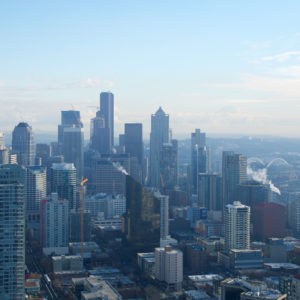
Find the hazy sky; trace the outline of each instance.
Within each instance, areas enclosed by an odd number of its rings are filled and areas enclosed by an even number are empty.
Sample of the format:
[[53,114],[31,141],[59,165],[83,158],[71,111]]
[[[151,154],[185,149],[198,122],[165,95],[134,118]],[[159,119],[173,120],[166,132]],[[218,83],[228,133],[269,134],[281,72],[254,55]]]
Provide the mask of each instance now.
[[208,135],[215,133],[238,134],[269,134],[285,136],[300,136],[300,1],[260,1],[199,0],[103,1],[1,1],[0,17],[0,131],[10,132],[19,121],[27,121],[36,132],[56,132],[60,117],[60,110],[77,109],[81,111],[87,134],[89,130],[89,119],[94,116],[99,104],[99,92],[110,90],[115,94],[115,121],[116,135],[122,131],[124,122],[144,122],[144,138],[148,138],[151,114],[161,105],[169,115],[174,137],[188,136],[196,127],[206,131]]

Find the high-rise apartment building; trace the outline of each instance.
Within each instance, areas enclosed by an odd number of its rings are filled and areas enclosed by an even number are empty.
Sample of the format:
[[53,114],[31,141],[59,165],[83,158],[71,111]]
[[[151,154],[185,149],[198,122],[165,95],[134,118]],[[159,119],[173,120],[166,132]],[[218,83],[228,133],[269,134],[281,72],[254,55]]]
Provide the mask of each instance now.
[[112,150],[112,148],[114,144],[114,97],[113,93],[109,92],[101,92],[100,95],[100,110],[103,117],[105,121],[105,128],[109,128],[109,134],[110,138],[109,139],[111,143],[110,147]]
[[150,145],[150,163],[149,184],[150,186],[160,188],[160,170],[161,152],[163,144],[169,142],[169,116],[163,111],[160,106],[156,113],[151,116],[151,122]]
[[25,176],[25,171],[21,166],[15,165],[0,165],[0,299],[17,300],[25,300],[25,294],[24,287],[25,283],[24,275],[25,261]]
[[231,203],[236,200],[236,193],[238,185],[247,180],[247,160],[246,156],[240,154],[236,154],[231,151],[224,151],[222,158],[222,187],[223,207],[226,205]]
[[177,290],[181,289],[182,285],[183,277],[183,255],[180,250],[174,249],[170,246],[166,246],[165,248],[155,248],[155,277],[157,280],[166,282],[169,288],[173,288]]
[[199,173],[198,176],[198,202],[200,207],[204,207],[208,209],[209,210],[220,211],[223,209],[222,206],[222,181],[220,176],[216,174]]
[[64,199],[60,200],[57,193],[52,193],[50,197],[42,201],[41,213],[42,217],[41,242],[44,254],[48,255],[54,252],[56,254],[64,254],[68,253],[69,233],[69,207],[68,200]]
[[80,180],[83,175],[83,153],[84,137],[83,128],[77,127],[66,127],[63,131],[63,150],[64,162],[69,163],[73,163],[77,171],[77,178]]
[[72,163],[53,163],[51,169],[51,193],[57,193],[60,200],[67,200],[69,205],[70,210],[76,208],[76,169]]
[[33,134],[32,127],[27,124],[28,123],[20,122],[14,129],[12,135],[12,152],[17,155],[17,161],[19,165],[26,166],[34,165],[35,154],[34,139]]
[[224,216],[225,220],[224,219],[225,225],[225,250],[228,251],[232,249],[238,249],[242,250],[246,249],[250,249],[250,207],[244,205],[237,201],[232,204],[227,204],[225,208]]

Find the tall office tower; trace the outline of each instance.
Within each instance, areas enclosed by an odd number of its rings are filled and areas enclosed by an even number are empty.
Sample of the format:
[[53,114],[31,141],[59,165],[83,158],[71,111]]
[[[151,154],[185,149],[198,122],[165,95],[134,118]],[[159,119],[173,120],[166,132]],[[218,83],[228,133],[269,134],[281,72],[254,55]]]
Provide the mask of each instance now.
[[0,132],[0,149],[5,147],[5,141],[4,134]]
[[34,147],[34,143],[32,127],[31,127],[26,123],[20,122],[14,129],[12,135],[12,152],[17,155],[17,161],[19,165],[27,166],[34,165],[35,151]]
[[56,254],[64,254],[68,253],[69,233],[69,205],[67,199],[59,200],[59,197],[57,193],[52,193],[50,197],[42,201],[42,205],[41,210],[42,217],[41,242],[44,254],[48,255],[54,252]]
[[24,300],[25,298],[24,284],[25,252],[25,186],[25,170],[21,167],[17,165],[1,165],[0,168],[0,299],[19,300]]
[[64,128],[69,127],[73,127],[82,128],[83,126],[80,119],[80,111],[70,110],[68,111],[61,111],[61,123],[62,124],[58,125],[58,143],[60,147],[62,147],[63,141],[63,136]]
[[51,192],[58,194],[59,199],[64,200],[68,200],[70,210],[76,208],[76,169],[72,163],[53,163],[51,170]]
[[40,227],[40,209],[42,200],[46,198],[46,167],[38,166],[29,166],[26,170],[26,222],[27,228],[32,231],[32,235],[38,239],[40,237],[39,233]]
[[63,131],[63,151],[64,161],[67,163],[73,163],[77,171],[77,178],[80,180],[83,175],[83,153],[84,137],[83,128],[75,127],[66,127]]
[[150,186],[160,188],[160,172],[159,168],[162,145],[169,142],[169,115],[165,114],[165,113],[160,106],[156,113],[151,116],[151,122],[150,145],[150,165],[149,184]]
[[198,191],[197,188],[198,173],[204,173],[208,172],[207,167],[208,158],[207,160],[206,138],[206,134],[205,133],[200,131],[200,129],[195,129],[195,132],[191,133],[191,175],[192,193],[196,195]]
[[160,281],[163,281],[167,283],[168,287],[173,288],[177,290],[181,289],[182,285],[183,277],[183,254],[180,250],[174,249],[170,246],[166,246],[165,248],[155,248],[155,278]]
[[[70,229],[69,238],[69,242],[80,242],[81,240],[81,214],[79,211],[71,210],[69,214],[69,231]],[[84,242],[89,242],[91,239],[91,213],[86,211],[85,211],[83,215],[83,238]]]
[[269,238],[283,238],[286,233],[286,207],[282,205],[275,203],[269,202],[267,203],[263,203],[255,204],[252,211],[253,219],[253,234],[257,239],[261,240],[265,240]]
[[101,111],[98,111],[95,118],[91,119],[91,123],[90,142],[90,148],[100,153],[101,154],[107,154],[111,153],[111,143],[110,128],[105,127],[105,119]]
[[216,174],[199,173],[198,176],[198,202],[200,207],[205,207],[209,210],[220,211],[223,209],[222,204],[222,180],[220,176]]
[[250,206],[252,209],[255,204],[267,202],[271,202],[271,197],[272,195],[271,190],[269,184],[264,184],[260,182],[258,182],[254,180],[248,180],[241,183],[237,186],[237,189],[235,194],[236,196],[235,201],[239,201],[243,204]]
[[36,158],[42,159],[41,160],[41,165],[44,166],[46,165],[47,161],[52,155],[52,149],[51,145],[45,144],[36,144]]
[[227,204],[225,208],[225,249],[228,251],[232,249],[250,249],[250,207],[244,205],[237,201],[232,204]]
[[7,148],[3,147],[1,148],[0,146],[0,164],[8,164],[9,162],[9,150]]
[[290,218],[288,218],[288,222],[291,226],[296,236],[300,236],[300,198],[298,198],[294,200],[289,204],[289,212]]
[[223,208],[228,204],[232,203],[235,199],[235,195],[238,185],[247,180],[247,160],[246,156],[240,154],[236,154],[231,151],[223,151],[222,162],[222,186]]
[[[96,193],[105,193],[115,195],[120,194],[125,195],[126,188],[125,187],[125,178],[127,173],[126,169],[128,168],[123,164],[119,161],[114,161],[113,157],[109,161],[107,157],[102,157],[100,158],[96,158],[92,160],[91,168],[90,173],[88,189],[89,193],[95,194]],[[127,160],[128,162],[128,155]]]
[[178,144],[177,140],[171,140],[171,142],[169,143],[164,143],[161,148],[160,160],[159,169],[160,183],[160,187],[163,189],[174,189],[174,188],[178,183]]
[[125,152],[130,154],[131,157],[137,157],[139,163],[142,167],[143,161],[143,138],[142,127],[142,123],[125,123],[125,131],[124,138]]
[[160,241],[160,201],[154,196],[152,192],[148,190],[130,176],[126,176],[126,196],[127,204],[126,202],[127,211],[123,218],[123,231],[126,235],[127,239],[138,252],[145,252],[153,250],[153,248],[159,245]]
[[124,143],[125,149],[125,153],[131,154],[130,155],[132,163],[136,165],[134,167],[136,175],[132,174],[131,174],[135,179],[141,182],[143,181],[142,178],[144,178],[143,173],[143,163],[144,159],[143,150],[143,141],[142,124],[140,123],[126,123],[125,126]]
[[105,122],[105,128],[110,128],[109,133],[111,145],[111,150],[114,145],[114,97],[113,93],[109,92],[101,92],[100,95],[100,109],[101,113],[104,118]]
[[155,192],[154,195],[160,202],[160,237],[161,239],[165,239],[168,237],[169,233],[169,196],[159,194],[161,193],[159,192]]

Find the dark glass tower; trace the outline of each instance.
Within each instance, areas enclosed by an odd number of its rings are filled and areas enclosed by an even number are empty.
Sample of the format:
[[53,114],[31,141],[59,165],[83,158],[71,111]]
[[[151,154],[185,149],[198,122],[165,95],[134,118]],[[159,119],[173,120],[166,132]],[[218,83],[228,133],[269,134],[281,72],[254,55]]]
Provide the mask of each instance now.
[[153,251],[153,248],[159,246],[160,240],[160,200],[153,195],[151,191],[148,190],[130,176],[126,176],[126,187],[127,211],[123,219],[123,230],[127,237],[127,240],[130,242],[137,252]]
[[109,132],[111,145],[111,149],[114,144],[114,97],[113,93],[109,92],[102,92],[100,95],[100,110],[103,117],[105,121],[105,128],[109,128]]
[[125,126],[125,133],[124,138],[125,148],[125,152],[130,154],[131,157],[137,157],[139,163],[142,167],[143,161],[143,141],[142,124],[140,123],[126,123]]
[[17,161],[19,165],[26,166],[34,165],[35,152],[34,145],[34,141],[32,127],[27,124],[28,123],[21,122],[15,127],[13,132],[12,135],[12,152],[17,155]]

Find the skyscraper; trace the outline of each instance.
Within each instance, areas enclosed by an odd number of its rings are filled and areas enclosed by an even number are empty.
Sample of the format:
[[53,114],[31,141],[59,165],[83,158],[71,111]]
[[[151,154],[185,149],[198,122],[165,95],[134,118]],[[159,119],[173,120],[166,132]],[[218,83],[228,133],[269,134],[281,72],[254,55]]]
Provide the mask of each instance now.
[[68,253],[69,231],[69,205],[67,199],[59,199],[58,193],[52,193],[50,197],[42,201],[42,218],[41,243],[43,248],[43,252],[48,255],[54,252],[56,254],[64,254]]
[[100,97],[100,109],[101,113],[104,118],[105,122],[105,128],[109,128],[109,133],[111,145],[111,150],[114,144],[114,97],[113,93],[109,92],[101,92]]
[[170,246],[166,246],[165,248],[155,248],[155,278],[160,281],[164,281],[167,283],[168,287],[173,288],[177,290],[181,289],[183,278],[183,254],[179,249],[174,249]]
[[34,141],[32,127],[30,127],[27,123],[21,122],[14,129],[12,135],[12,152],[17,155],[17,161],[19,165],[26,166],[34,165],[35,152],[34,145]]
[[206,173],[208,170],[207,166],[208,164],[208,154],[206,146],[206,135],[205,133],[200,131],[200,129],[195,129],[195,132],[191,133],[191,175],[192,193],[197,195],[198,191],[198,174],[201,173]]
[[198,202],[200,207],[205,207],[209,210],[221,211],[223,209],[222,204],[222,181],[220,176],[216,174],[199,173],[198,176]]
[[222,159],[222,187],[223,207],[228,204],[233,202],[235,199],[235,194],[237,190],[238,185],[247,180],[247,160],[246,156],[240,154],[236,154],[231,151],[224,151]]
[[95,118],[91,119],[91,123],[90,144],[90,148],[100,153],[101,154],[107,154],[111,153],[111,146],[112,144],[111,139],[110,128],[106,127],[105,124],[105,120],[104,116],[101,111],[98,111]]
[[42,200],[45,199],[47,186],[46,185],[46,167],[36,166],[29,166],[26,170],[26,222],[27,228],[31,230],[33,235],[37,238],[41,237],[39,234],[40,226],[40,209]]
[[130,154],[131,157],[137,157],[137,158],[140,165],[141,167],[143,163],[143,140],[142,123],[126,123],[125,126],[124,142],[125,146],[125,152]]
[[160,214],[161,204],[159,200],[154,196],[152,192],[148,190],[130,176],[126,176],[126,189],[127,211],[123,219],[124,223],[123,226],[123,230],[128,240],[135,248],[138,252],[149,251],[153,250],[154,247],[159,245],[160,241]]
[[161,148],[160,161],[159,168],[160,182],[160,186],[163,190],[164,188],[169,189],[174,189],[178,182],[178,141],[173,139],[170,143],[164,143]]
[[225,250],[228,251],[232,249],[250,249],[250,207],[244,205],[237,201],[232,204],[227,204],[225,208]]
[[67,163],[73,163],[77,171],[77,178],[80,179],[83,175],[83,151],[84,137],[83,128],[77,127],[66,127],[63,131],[63,151],[64,161]]
[[68,200],[69,208],[72,209],[76,208],[76,169],[72,163],[53,163],[51,170],[51,193],[57,193],[59,199]]
[[150,145],[150,164],[149,185],[158,188],[160,185],[160,159],[161,155],[162,145],[169,142],[169,115],[165,114],[165,113],[160,106],[156,113],[151,116],[151,122]]
[[84,126],[83,125],[80,120],[80,111],[70,110],[68,111],[61,111],[61,123],[62,124],[58,125],[58,142],[59,146],[62,146],[63,142],[63,136],[64,128],[69,127],[76,127],[81,128]]
[[1,165],[0,168],[0,299],[19,300],[24,300],[25,298],[24,284],[25,250],[25,170],[21,167],[17,165]]

